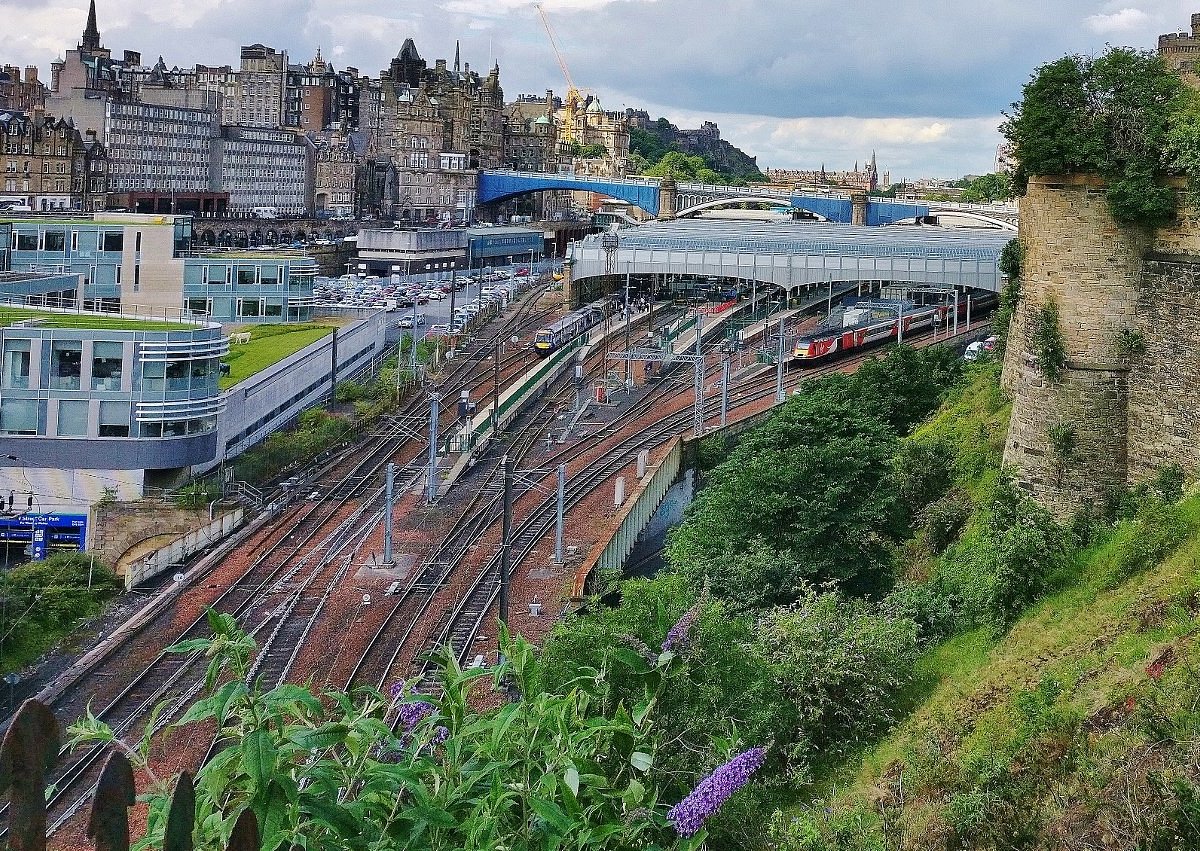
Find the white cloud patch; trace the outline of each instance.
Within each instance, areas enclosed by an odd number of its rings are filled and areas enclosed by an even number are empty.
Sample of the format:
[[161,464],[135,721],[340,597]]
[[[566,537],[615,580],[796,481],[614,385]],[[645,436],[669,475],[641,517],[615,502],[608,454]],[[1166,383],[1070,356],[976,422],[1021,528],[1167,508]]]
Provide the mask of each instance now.
[[1120,9],[1111,13],[1091,15],[1085,19],[1085,26],[1092,31],[1102,35],[1131,32],[1135,31],[1147,25],[1150,21],[1150,16],[1140,9],[1130,7]]

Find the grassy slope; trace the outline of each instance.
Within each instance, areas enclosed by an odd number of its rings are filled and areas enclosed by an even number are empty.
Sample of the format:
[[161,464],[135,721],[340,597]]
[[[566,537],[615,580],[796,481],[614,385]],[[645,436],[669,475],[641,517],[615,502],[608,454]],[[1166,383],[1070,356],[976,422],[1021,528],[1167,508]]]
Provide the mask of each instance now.
[[[1158,509],[1143,520],[1123,523],[1077,557],[1056,586],[1061,589],[1034,606],[1004,635],[978,630],[954,637],[924,654],[906,700],[914,710],[896,729],[853,764],[843,765],[818,786],[819,801],[787,812],[784,848],[1132,848],[1157,836],[1162,848],[1187,847],[1188,838],[1164,837],[1175,798],[1154,786],[1153,777],[1200,779],[1200,653],[1193,642],[1200,602],[1200,496],[1192,496],[1179,506]],[[989,488],[1008,413],[997,390],[977,381],[918,432],[917,439],[950,438],[957,448],[959,481],[978,497]],[[1165,528],[1176,530],[1169,544],[1162,541]]]

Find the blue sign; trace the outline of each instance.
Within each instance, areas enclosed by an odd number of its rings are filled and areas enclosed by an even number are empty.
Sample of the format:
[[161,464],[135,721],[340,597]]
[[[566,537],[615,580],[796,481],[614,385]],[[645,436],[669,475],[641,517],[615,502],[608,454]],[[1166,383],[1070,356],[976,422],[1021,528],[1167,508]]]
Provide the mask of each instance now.
[[66,550],[83,551],[86,546],[87,515],[35,513],[28,513],[13,517],[0,518],[0,543],[13,544],[26,544],[33,560],[43,560],[54,550]]

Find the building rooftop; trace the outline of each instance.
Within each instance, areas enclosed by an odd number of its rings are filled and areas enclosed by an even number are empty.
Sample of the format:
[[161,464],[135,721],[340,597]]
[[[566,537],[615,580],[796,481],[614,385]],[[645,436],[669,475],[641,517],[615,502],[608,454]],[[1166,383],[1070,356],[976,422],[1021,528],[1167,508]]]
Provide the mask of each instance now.
[[0,305],[0,327],[10,327],[21,323],[31,327],[145,331],[193,331],[206,327],[207,323],[192,323],[142,319],[124,316],[111,316],[95,313],[43,310],[31,308]]
[[[1013,236],[1011,232],[980,229],[947,229],[912,226],[865,227],[819,222],[734,222],[727,220],[682,219],[670,222],[653,223],[619,231],[620,249],[694,251],[732,254],[789,255],[879,256],[994,259]],[[586,245],[600,242],[602,234],[594,234],[584,239]]]
[[[284,324],[256,325],[227,329],[231,339],[230,351],[222,360],[230,366],[229,374],[220,376],[219,385],[223,391],[278,363],[309,345],[331,334],[337,328],[349,321],[324,317],[317,321],[300,324]],[[249,335],[249,341],[238,342],[243,339],[240,335]]]

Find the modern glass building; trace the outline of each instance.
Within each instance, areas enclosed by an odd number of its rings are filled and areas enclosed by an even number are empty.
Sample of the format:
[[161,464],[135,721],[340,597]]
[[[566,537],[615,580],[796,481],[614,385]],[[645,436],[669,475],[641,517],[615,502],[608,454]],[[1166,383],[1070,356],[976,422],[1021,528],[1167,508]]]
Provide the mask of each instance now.
[[0,469],[0,490],[37,494],[39,511],[57,511],[109,497],[123,499],[139,498],[146,487],[173,485],[187,468],[210,461],[216,453],[217,416],[223,405],[218,385],[221,358],[229,349],[219,324],[204,322],[150,322],[130,317],[78,313],[64,310],[0,306],[0,438],[15,461]]
[[195,251],[191,216],[102,213],[90,218],[0,218],[0,272],[7,271],[79,276],[79,291],[69,297],[84,309],[178,319],[198,316],[225,323],[301,321],[311,318],[313,282],[318,268],[315,260],[293,251],[249,252]]

